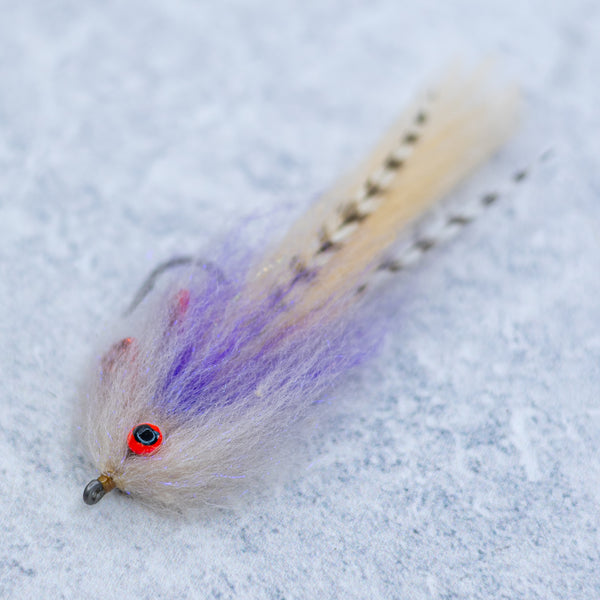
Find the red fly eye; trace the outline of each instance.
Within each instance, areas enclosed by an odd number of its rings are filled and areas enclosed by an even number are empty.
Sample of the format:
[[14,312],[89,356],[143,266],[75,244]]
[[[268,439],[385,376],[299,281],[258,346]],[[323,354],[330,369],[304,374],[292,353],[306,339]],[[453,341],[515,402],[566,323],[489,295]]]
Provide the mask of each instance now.
[[177,295],[177,308],[178,312],[182,315],[186,313],[189,304],[190,298],[190,294],[189,290],[185,289],[181,289]]
[[160,428],[155,425],[148,423],[144,423],[136,426],[129,432],[127,441],[129,449],[136,454],[141,455],[153,453],[162,443],[163,439]]
[[134,338],[127,337],[114,344],[104,355],[101,360],[102,371],[107,372],[111,371],[114,366],[128,351],[134,342]]
[[170,324],[171,326],[182,319],[185,315],[188,309],[189,304],[190,300],[190,294],[189,290],[185,289],[179,290],[174,299],[174,302],[171,311],[171,315]]

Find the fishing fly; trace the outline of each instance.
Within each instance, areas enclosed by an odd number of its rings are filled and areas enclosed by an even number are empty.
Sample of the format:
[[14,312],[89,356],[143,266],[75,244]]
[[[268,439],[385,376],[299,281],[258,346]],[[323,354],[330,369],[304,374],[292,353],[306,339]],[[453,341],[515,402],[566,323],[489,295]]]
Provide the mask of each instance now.
[[[433,92],[410,106],[361,165],[317,201],[280,241],[261,252],[231,253],[224,247],[207,261],[178,256],[154,270],[115,329],[114,338],[91,364],[82,393],[85,414],[81,428],[87,449],[99,475],[86,486],[83,497],[86,504],[95,504],[114,488],[150,504],[167,507],[220,503],[262,476],[278,444],[318,404],[342,376],[371,356],[384,327],[378,327],[368,308],[369,279],[380,269],[396,270],[402,266],[388,257],[401,231],[446,194],[505,142],[516,122],[518,95],[514,87],[495,87],[486,67],[470,73],[452,71]],[[423,239],[415,246],[423,251],[434,243]],[[466,217],[452,217],[448,224],[465,224]]]

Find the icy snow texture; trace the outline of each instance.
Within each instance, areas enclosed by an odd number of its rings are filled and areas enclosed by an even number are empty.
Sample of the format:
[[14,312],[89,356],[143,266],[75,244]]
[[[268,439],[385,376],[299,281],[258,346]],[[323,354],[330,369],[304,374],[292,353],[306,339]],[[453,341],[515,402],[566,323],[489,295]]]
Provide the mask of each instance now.
[[[599,597],[600,404],[600,176],[598,170],[600,115],[600,9],[596,2],[426,2],[242,2],[145,1],[90,3],[60,1],[0,4],[0,297],[1,315],[0,520],[4,534],[0,557],[0,598],[79,597],[90,590],[139,598],[590,598]],[[459,202],[503,186],[515,170],[533,162],[529,177],[452,242],[431,252],[389,290],[399,310],[379,356],[337,391],[341,402],[332,420],[318,424],[305,447],[306,459],[261,501],[248,503],[238,515],[218,511],[202,519],[159,515],[114,493],[93,508],[83,504],[80,491],[94,474],[70,434],[78,381],[105,324],[126,306],[137,285],[158,261],[196,249],[241,219],[258,244],[292,221],[315,195],[362,155],[423,81],[452,56],[480,57],[491,54],[523,88],[526,108],[520,133],[500,156],[455,195]],[[536,157],[549,148],[553,153],[541,163]]]

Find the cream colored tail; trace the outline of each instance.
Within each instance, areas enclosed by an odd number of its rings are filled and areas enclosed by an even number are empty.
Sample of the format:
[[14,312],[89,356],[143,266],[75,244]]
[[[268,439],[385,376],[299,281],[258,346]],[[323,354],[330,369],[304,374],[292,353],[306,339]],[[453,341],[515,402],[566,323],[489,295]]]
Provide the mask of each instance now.
[[382,256],[403,229],[449,191],[502,144],[515,128],[518,104],[518,93],[515,87],[498,89],[491,80],[489,67],[483,67],[469,75],[454,69],[430,97],[413,105],[390,130],[360,167],[325,194],[287,234],[279,245],[255,270],[249,284],[255,291],[279,289],[292,301],[294,319],[299,318],[330,300],[339,300],[361,284],[369,270],[377,267]]

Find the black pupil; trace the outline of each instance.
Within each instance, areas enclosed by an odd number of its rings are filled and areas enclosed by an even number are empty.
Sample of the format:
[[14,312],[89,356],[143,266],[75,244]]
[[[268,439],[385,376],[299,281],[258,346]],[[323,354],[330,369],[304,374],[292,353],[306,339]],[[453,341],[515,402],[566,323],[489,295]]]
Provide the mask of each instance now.
[[138,425],[134,430],[133,435],[136,440],[143,445],[150,446],[156,443],[159,437],[158,433],[148,425]]

